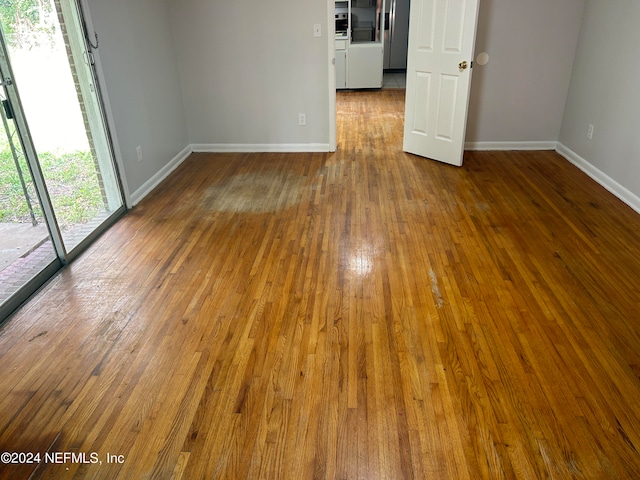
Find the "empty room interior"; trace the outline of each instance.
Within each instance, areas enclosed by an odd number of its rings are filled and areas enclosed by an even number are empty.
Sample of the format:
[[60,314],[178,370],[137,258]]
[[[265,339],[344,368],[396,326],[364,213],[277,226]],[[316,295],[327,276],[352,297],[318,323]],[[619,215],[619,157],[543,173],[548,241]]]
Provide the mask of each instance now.
[[[13,171],[0,200],[8,204],[11,190],[24,206],[19,212],[0,211],[0,368],[0,478],[325,479],[640,478],[640,126],[639,3],[620,0],[480,0],[473,53],[464,66],[471,81],[461,144],[464,162],[458,167],[404,151],[405,115],[420,97],[401,82],[382,88],[383,74],[405,74],[404,68],[377,68],[373,86],[357,56],[383,46],[382,27],[395,9],[371,14],[378,36],[359,10],[381,8],[387,0],[234,2],[215,0],[50,0],[25,15],[0,5],[3,124],[0,161]],[[410,0],[414,10],[463,11],[476,0]],[[340,38],[337,12],[344,12],[347,34]],[[57,79],[59,61],[69,70]]]

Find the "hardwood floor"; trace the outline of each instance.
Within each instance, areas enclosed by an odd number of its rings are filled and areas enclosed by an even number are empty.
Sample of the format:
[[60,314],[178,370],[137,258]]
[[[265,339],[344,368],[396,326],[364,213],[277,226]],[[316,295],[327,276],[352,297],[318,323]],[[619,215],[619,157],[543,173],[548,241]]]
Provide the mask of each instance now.
[[349,92],[338,96],[338,152],[329,154],[193,154],[172,176],[43,289],[0,330],[0,451],[41,453],[41,464],[0,465],[0,478],[81,478],[354,479],[640,478],[640,217],[553,152],[467,152],[462,169],[401,153],[403,91]]

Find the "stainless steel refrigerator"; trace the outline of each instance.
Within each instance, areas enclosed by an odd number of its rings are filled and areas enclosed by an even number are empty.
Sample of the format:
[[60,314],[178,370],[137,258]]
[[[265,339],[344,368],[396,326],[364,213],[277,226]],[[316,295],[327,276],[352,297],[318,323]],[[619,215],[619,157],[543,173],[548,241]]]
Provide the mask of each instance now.
[[406,69],[407,65],[407,52],[408,40],[410,0],[387,0],[385,3],[385,21],[384,44],[384,53],[383,68],[386,70],[395,70]]

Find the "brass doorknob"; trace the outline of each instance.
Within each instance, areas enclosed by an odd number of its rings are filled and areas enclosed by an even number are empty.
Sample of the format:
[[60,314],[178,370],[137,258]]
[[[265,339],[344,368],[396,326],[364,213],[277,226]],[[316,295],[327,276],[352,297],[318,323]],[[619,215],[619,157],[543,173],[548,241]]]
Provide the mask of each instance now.
[[461,71],[464,70],[468,68],[468,65],[467,61],[463,61],[459,63],[459,68]]

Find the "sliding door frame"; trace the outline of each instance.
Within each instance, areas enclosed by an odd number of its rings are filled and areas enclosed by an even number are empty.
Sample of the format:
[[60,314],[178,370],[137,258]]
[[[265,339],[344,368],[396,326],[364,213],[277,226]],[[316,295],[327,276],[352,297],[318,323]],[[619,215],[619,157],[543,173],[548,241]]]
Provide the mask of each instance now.
[[103,129],[105,133],[116,184],[121,205],[103,219],[96,228],[71,249],[67,251],[46,184],[45,179],[24,113],[18,90],[14,82],[14,76],[4,36],[0,30],[0,56],[1,84],[12,107],[18,135],[30,173],[34,183],[56,257],[45,267],[31,278],[0,306],[0,325],[10,318],[10,316],[59,271],[76,258],[108,228],[116,222],[127,210],[129,203],[126,187],[114,145],[114,140],[110,126],[110,113],[107,109],[100,85],[102,78],[97,71],[94,51],[99,47],[95,33],[96,43],[92,44],[87,27],[88,19],[86,15],[82,0],[69,0],[78,15],[86,58],[89,63],[89,69],[96,96]]

